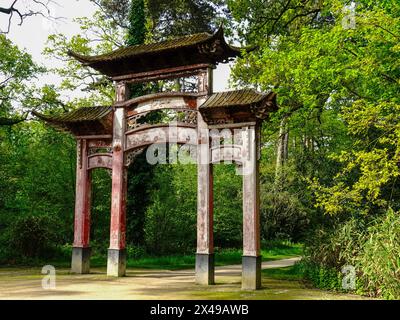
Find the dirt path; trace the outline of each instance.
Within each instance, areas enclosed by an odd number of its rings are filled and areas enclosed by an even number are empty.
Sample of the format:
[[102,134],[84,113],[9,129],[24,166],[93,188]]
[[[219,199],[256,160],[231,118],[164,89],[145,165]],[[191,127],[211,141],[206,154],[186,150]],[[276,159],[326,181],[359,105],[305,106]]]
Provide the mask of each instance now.
[[[105,269],[93,269],[90,275],[71,275],[67,269],[57,269],[56,289],[50,290],[43,290],[41,284],[43,275],[41,275],[39,269],[0,269],[0,299],[175,299],[179,300],[192,299],[360,299],[360,297],[351,295],[341,295],[325,292],[320,290],[307,288],[301,283],[297,281],[283,281],[263,277],[263,289],[252,292],[240,291],[240,284],[241,266],[237,265],[216,267],[216,286],[202,286],[194,284],[194,270],[180,270],[176,271],[158,270],[128,269],[126,278],[110,278],[106,276]],[[293,265],[299,258],[263,262],[263,268],[275,268]]]

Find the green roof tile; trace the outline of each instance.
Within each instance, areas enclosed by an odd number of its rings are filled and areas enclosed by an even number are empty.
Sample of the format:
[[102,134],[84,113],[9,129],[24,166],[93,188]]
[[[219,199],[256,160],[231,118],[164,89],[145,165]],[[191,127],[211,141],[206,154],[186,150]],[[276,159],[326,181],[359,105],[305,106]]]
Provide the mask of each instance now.
[[[86,56],[70,51],[67,53],[85,65],[89,66],[108,76],[113,77],[135,74],[157,70],[168,69],[191,65],[204,64],[215,64],[228,61],[233,58],[240,56],[241,49],[230,45],[225,41],[223,28],[222,27],[213,34],[205,33],[200,33],[176,38],[155,43],[137,45],[121,48],[105,54],[94,56]],[[245,48],[249,51],[255,48]]]
[[77,109],[63,114],[50,116],[41,114],[36,112],[32,113],[39,118],[49,122],[62,123],[73,123],[87,121],[94,121],[103,119],[106,116],[112,111],[112,106],[98,106],[94,107],[86,107]]
[[84,63],[90,64],[91,63],[103,61],[110,61],[133,57],[148,53],[154,53],[166,50],[177,49],[187,46],[194,45],[198,44],[207,40],[214,36],[207,33],[200,33],[197,34],[181,37],[156,43],[145,44],[126,47],[121,48],[106,54],[95,56],[84,56],[70,51],[69,54],[74,57],[78,60]]

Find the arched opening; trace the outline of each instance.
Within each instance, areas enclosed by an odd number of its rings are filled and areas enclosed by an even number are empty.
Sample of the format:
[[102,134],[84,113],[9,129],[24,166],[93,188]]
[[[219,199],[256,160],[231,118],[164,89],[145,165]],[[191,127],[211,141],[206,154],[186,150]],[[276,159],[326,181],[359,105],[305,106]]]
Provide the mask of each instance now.
[[[196,244],[196,223],[197,213],[196,209],[197,195],[197,165],[189,161],[190,156],[186,146],[165,143],[158,145],[150,145],[169,151],[165,157],[165,163],[151,164],[147,158],[152,151],[148,146],[135,156],[128,168],[127,217],[127,255],[128,259],[140,258],[140,256],[153,257],[188,254],[193,254]],[[181,159],[184,163],[179,162],[175,163],[175,158]],[[178,157],[173,154],[178,152]]]
[[[236,164],[227,164],[221,163],[213,165],[214,197],[214,240],[215,250],[217,254],[215,260],[217,265],[219,263],[218,256],[218,252],[225,253],[226,249],[237,249],[237,252],[232,251],[232,262],[240,264],[243,233],[243,214],[242,191],[242,177],[236,173],[237,169]],[[225,256],[220,258],[224,260],[229,259],[229,251]]]
[[102,266],[106,264],[107,258],[107,249],[109,245],[110,208],[111,206],[111,172],[109,169],[101,168],[95,168],[90,170],[91,176],[91,217],[90,236],[91,258],[91,265],[96,266]]

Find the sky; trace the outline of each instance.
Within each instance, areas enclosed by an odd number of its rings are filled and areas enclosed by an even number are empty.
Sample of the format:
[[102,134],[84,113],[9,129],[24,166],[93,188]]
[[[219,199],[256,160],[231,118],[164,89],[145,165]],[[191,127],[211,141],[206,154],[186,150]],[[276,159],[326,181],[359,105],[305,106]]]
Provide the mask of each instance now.
[[[21,26],[19,26],[17,17],[14,17],[9,34],[6,36],[22,49],[25,49],[30,54],[37,63],[50,67],[57,66],[58,61],[49,61],[48,57],[42,55],[48,36],[55,33],[61,33],[70,37],[80,32],[79,25],[72,20],[79,17],[92,16],[96,9],[96,6],[88,0],[56,0],[57,4],[50,4],[51,15],[54,17],[62,17],[54,22],[40,16],[28,17]],[[228,81],[230,73],[230,66],[227,64],[220,64],[214,72],[214,91],[224,91],[229,89]],[[57,75],[51,74],[43,77],[39,80],[40,84],[58,84],[62,81]],[[26,6],[32,5],[32,0],[19,0],[19,8]],[[3,30],[6,27],[7,19],[0,17],[0,26]],[[3,6],[13,2],[11,0],[5,0]],[[80,92],[74,92],[73,95],[80,96]]]

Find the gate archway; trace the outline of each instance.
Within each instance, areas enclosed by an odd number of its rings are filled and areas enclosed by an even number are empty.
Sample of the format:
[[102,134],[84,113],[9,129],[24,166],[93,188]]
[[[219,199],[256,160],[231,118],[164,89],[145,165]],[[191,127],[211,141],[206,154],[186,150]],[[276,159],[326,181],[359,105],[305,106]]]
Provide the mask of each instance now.
[[[149,146],[169,143],[195,146],[198,171],[196,282],[200,284],[214,284],[213,211],[213,164],[226,161],[239,163],[243,179],[243,240],[242,289],[258,289],[261,285],[261,275],[258,166],[260,154],[260,125],[277,106],[275,93],[260,93],[250,89],[212,93],[213,71],[218,63],[226,62],[240,55],[240,49],[231,46],[225,42],[222,27],[214,34],[202,33],[153,44],[140,45],[120,49],[105,55],[89,57],[70,52],[72,56],[84,64],[93,68],[114,80],[116,91],[116,100],[113,106],[81,108],[59,116],[35,115],[57,127],[71,132],[77,138],[77,164],[74,239],[71,270],[76,273],[88,273],[90,258],[89,230],[90,220],[90,170],[97,168],[106,168],[112,171],[110,246],[108,250],[107,274],[111,276],[124,276],[126,267],[125,235],[126,229],[127,166],[135,160],[135,156]],[[196,77],[195,92],[165,92],[129,99],[129,84],[171,79],[178,79],[183,77]],[[154,122],[151,118],[156,113],[163,114]]]

